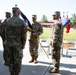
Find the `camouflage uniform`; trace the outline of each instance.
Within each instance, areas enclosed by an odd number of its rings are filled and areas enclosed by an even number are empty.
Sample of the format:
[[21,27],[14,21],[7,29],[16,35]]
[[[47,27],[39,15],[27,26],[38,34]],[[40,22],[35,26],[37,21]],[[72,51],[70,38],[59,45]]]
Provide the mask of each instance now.
[[[6,50],[4,45],[5,37],[4,36],[6,35],[2,34],[1,35],[3,43],[4,51],[3,52],[4,64],[8,66],[9,65],[9,61],[8,50]],[[3,25],[0,27],[4,27],[5,23],[6,23],[7,19],[11,17],[11,13],[10,12],[6,12],[6,18],[2,24]]]
[[63,29],[62,25],[59,21],[55,20],[53,27],[53,34],[52,32],[53,37],[51,38],[53,38],[52,45],[53,43],[52,52],[52,56],[54,67],[55,67],[59,68],[60,62],[60,51],[62,43],[63,37]]
[[[29,48],[31,56],[33,59],[37,59],[38,57],[38,48],[39,44],[37,40],[38,39],[39,41],[39,34],[40,36],[43,32],[43,30],[40,24],[36,21],[36,23],[35,21],[32,25],[34,31],[36,32],[33,33],[32,31],[31,33],[29,43]],[[34,33],[35,33],[37,35],[35,36]]]
[[56,70],[56,69],[59,70],[60,60],[60,52],[63,38],[63,27],[60,21],[58,20],[54,20],[54,23],[52,29],[52,44],[51,42],[52,48],[52,53],[51,51],[52,55],[52,62],[54,66],[55,69],[54,69],[50,72],[59,72],[57,71]]
[[[19,74],[21,67],[21,63],[23,55],[23,50],[22,50],[24,47],[26,40],[26,36],[27,28],[25,24],[19,17],[15,16],[14,16],[10,18],[6,21],[4,31],[5,36],[5,40],[4,44],[7,50],[9,50],[9,61],[10,59],[9,64],[9,70],[11,74],[12,75],[19,75]],[[14,7],[13,9],[15,12],[19,11],[19,8],[18,7]]]

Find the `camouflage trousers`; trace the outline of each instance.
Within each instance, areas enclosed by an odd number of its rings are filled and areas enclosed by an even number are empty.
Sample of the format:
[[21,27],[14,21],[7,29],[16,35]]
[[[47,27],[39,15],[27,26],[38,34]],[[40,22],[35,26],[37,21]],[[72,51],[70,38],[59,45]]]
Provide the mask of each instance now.
[[61,47],[55,46],[56,47],[52,47],[52,52],[51,50],[52,56],[52,62],[54,66],[54,67],[59,69],[60,63],[60,53]]
[[3,49],[4,47],[3,54],[3,58],[5,62],[9,62],[9,56],[8,51],[9,53],[8,48],[7,50],[4,44],[4,40],[2,38],[3,42]]
[[22,49],[21,49],[17,47],[11,47],[7,48],[9,49],[9,58],[10,60],[9,65],[9,69],[10,73],[20,73],[21,68],[21,64],[23,55]]
[[3,57],[5,62],[9,62],[9,54],[8,53],[9,51],[4,48],[3,55]]
[[29,41],[29,51],[31,56],[35,58],[38,58],[38,49],[39,45],[37,41]]

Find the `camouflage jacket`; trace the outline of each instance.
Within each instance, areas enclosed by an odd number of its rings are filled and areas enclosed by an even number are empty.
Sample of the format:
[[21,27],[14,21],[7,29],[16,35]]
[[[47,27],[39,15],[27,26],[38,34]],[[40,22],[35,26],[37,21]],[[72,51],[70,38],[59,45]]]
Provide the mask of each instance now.
[[54,24],[52,28],[52,45],[55,46],[55,45],[61,47],[63,39],[63,27],[61,23],[57,20],[56,21],[55,19]]
[[5,37],[5,35],[3,33],[3,29],[2,28],[4,27],[7,20],[8,19],[5,19],[1,26],[1,37],[4,43]]
[[26,40],[26,36],[27,28],[24,22],[18,17],[12,16],[14,17],[9,18],[3,26],[3,33],[5,36],[5,40],[4,44],[8,47],[15,47],[13,46],[18,47],[24,48],[23,47],[25,44]]
[[[43,29],[41,25],[39,24],[41,23],[36,22],[32,24],[32,28],[33,28],[35,35],[36,33],[36,38],[39,38],[39,34],[40,36],[43,32]],[[35,38],[33,34],[33,32],[31,32],[30,39],[32,40],[36,39]]]

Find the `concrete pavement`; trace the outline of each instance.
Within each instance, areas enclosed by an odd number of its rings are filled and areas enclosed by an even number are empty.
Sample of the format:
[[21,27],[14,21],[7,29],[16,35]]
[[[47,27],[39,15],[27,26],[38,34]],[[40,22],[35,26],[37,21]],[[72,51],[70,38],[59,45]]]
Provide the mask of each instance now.
[[[64,50],[63,52],[63,56],[61,56],[60,71],[60,73],[59,74],[49,73],[49,68],[52,67],[53,67],[51,57],[51,55],[49,55],[49,60],[43,51],[39,53],[38,62],[37,64],[32,63],[28,63],[28,62],[31,58],[29,52],[28,43],[27,43],[24,50],[23,51],[24,56],[22,62],[22,68],[20,74],[21,75],[76,75],[76,51],[72,51],[72,57],[66,57],[65,54],[66,54]],[[0,75],[10,75],[9,72],[9,71],[8,67],[3,64],[3,52],[2,41],[0,37]],[[70,56],[71,52],[70,50],[69,54]]]

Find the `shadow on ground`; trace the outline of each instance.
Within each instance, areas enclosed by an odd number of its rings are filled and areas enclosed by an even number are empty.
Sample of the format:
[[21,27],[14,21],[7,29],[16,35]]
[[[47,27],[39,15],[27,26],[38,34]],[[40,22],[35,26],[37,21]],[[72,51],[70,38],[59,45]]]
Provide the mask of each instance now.
[[49,71],[45,73],[47,74],[43,74],[45,75],[76,75],[76,73],[65,70],[60,70],[60,73],[49,73]]

